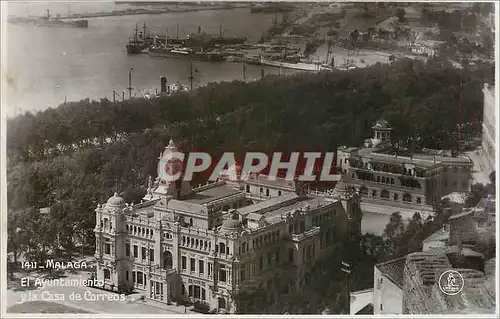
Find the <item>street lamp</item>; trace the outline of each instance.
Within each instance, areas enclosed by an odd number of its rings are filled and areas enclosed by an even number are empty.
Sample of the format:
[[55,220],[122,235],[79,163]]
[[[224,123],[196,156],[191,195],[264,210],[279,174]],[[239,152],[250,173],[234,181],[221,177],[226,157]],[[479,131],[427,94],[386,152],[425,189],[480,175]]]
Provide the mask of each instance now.
[[128,82],[129,84],[128,88],[127,88],[129,92],[129,99],[131,99],[132,95],[132,89],[131,85],[132,75],[132,71],[134,71],[134,68],[130,68],[129,72],[129,76],[128,78],[129,82]]

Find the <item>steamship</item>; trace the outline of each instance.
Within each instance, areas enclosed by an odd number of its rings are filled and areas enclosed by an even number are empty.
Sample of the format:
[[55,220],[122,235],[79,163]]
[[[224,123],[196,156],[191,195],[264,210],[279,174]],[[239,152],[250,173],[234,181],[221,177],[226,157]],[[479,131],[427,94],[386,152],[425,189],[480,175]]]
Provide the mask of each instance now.
[[190,48],[182,47],[173,47],[163,46],[157,47],[154,46],[150,47],[148,52],[151,57],[176,58],[181,58],[197,60],[201,60],[213,62],[221,62],[225,60],[224,55],[217,51],[207,51],[209,52],[198,51]]
[[30,17],[26,18],[20,17],[12,17],[8,19],[8,22],[15,24],[24,24],[42,27],[63,27],[84,28],[88,28],[88,20],[62,20],[57,17],[55,18],[51,16],[49,10],[47,10],[47,16],[34,18]]
[[140,33],[137,24],[136,25],[133,36],[129,38],[129,42],[126,46],[126,50],[128,55],[135,54],[147,53],[147,51],[154,41],[149,32],[147,28],[145,22],[143,28],[143,29]]

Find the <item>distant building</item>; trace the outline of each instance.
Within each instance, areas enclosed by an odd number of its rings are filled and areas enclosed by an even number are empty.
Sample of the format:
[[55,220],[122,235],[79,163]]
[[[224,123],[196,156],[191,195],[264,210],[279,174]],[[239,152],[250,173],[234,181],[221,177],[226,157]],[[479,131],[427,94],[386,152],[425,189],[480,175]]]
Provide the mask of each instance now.
[[434,57],[435,56],[439,53],[440,47],[442,47],[445,43],[444,41],[428,40],[417,40],[411,44],[411,52],[416,54],[423,55],[430,57]]
[[348,175],[350,185],[358,189],[363,199],[362,211],[370,211],[389,214],[396,211],[402,211],[419,212],[420,214],[433,212],[436,206],[440,204],[442,197],[454,192],[468,192],[470,188],[469,181],[471,176],[472,162],[468,157],[461,155],[453,155],[451,151],[423,149],[420,153],[411,153],[394,147],[391,143],[391,135],[392,129],[383,118],[373,126],[373,137],[365,140],[364,147],[350,148],[342,146],[337,149],[337,163]]
[[484,102],[483,114],[482,147],[482,156],[484,168],[488,173],[495,171],[495,143],[496,111],[497,107],[496,104],[495,91],[494,93],[495,87],[486,83],[485,83],[483,88]]
[[395,259],[382,263],[380,263],[374,266],[374,279],[373,298],[372,302],[375,315],[392,314],[402,314],[402,307],[403,303],[402,299],[403,279],[403,272],[406,260],[406,257],[403,257]]
[[[97,279],[103,281],[107,289],[123,291],[136,291],[151,299],[161,302],[186,301],[202,304],[211,309],[229,313],[245,312],[247,305],[238,301],[238,294],[252,291],[259,288],[266,293],[265,300],[271,302],[300,289],[309,281],[311,270],[318,260],[332,253],[336,244],[361,233],[361,215],[359,195],[343,182],[339,182],[332,193],[310,193],[298,184],[282,180],[272,181],[262,176],[254,176],[249,181],[232,183],[226,179],[213,183],[193,188],[186,181],[170,183],[157,178],[154,184],[150,179],[146,197],[141,204],[127,204],[116,192],[105,204],[97,206],[95,234],[96,238]],[[160,158],[178,150],[171,140]]]

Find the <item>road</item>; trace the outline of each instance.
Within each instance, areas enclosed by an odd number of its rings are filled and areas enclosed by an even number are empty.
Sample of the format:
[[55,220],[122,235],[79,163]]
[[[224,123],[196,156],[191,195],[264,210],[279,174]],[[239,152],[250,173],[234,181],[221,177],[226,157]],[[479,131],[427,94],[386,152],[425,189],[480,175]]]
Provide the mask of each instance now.
[[[119,295],[115,293],[103,291],[98,289],[81,286],[51,286],[37,289],[21,291],[15,291],[11,289],[7,289],[7,308],[28,301],[43,301],[56,303],[93,313],[108,314],[166,314],[185,313],[184,306],[167,305],[159,307],[157,303],[139,300],[135,301],[128,296],[123,297],[126,300],[112,300],[118,299]],[[83,272],[79,274],[69,275],[64,279],[84,279],[89,278],[87,274]],[[82,296],[81,300],[74,299],[77,295]]]

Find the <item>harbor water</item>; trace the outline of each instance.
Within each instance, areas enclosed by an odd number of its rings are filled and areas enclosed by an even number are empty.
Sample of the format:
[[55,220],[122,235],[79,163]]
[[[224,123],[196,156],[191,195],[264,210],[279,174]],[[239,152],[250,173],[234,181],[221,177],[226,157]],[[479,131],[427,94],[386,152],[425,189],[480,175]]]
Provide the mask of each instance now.
[[[49,28],[7,24],[5,29],[7,53],[3,74],[8,80],[5,110],[9,117],[29,111],[37,111],[56,106],[64,102],[88,98],[99,99],[103,97],[112,98],[114,90],[121,93],[128,87],[128,72],[133,67],[132,84],[136,95],[145,90],[159,88],[160,76],[166,76],[169,83],[189,84],[190,61],[179,59],[151,58],[147,54],[127,56],[125,47],[137,24],[141,26],[145,23],[152,33],[167,34],[171,37],[177,37],[177,24],[179,37],[183,37],[188,33],[197,32],[198,26],[202,26],[202,31],[211,34],[218,34],[222,25],[223,36],[245,36],[251,41],[257,41],[260,37],[273,23],[273,15],[259,14],[251,14],[247,7],[229,10],[220,10],[147,15],[114,16],[89,19],[88,29],[66,28]],[[194,77],[193,85],[195,88],[211,82],[259,79],[261,74],[261,66],[246,65],[244,74],[242,64],[226,62],[216,63],[193,61]],[[115,5],[111,3],[71,3],[71,13],[104,11],[123,10],[123,5]],[[30,6],[29,15],[43,15],[46,6],[52,14],[67,14],[67,7],[66,3],[35,3]],[[7,5],[9,14],[26,15],[26,5],[14,7]],[[264,67],[265,74],[287,74],[295,71],[270,67]]]

